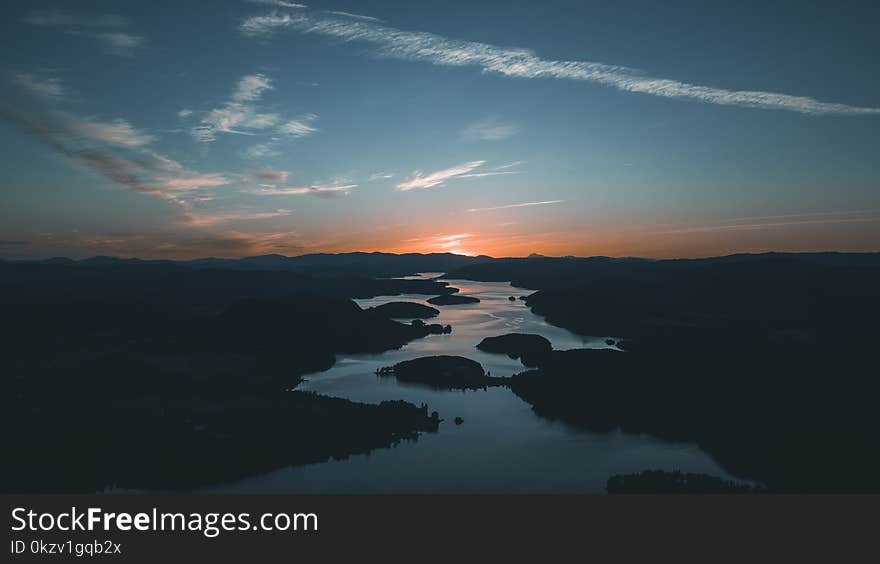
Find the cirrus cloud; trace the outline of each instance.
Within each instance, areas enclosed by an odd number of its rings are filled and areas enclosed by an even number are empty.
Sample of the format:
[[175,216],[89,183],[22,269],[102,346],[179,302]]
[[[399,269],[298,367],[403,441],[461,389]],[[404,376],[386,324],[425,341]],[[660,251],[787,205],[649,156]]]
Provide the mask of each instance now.
[[110,54],[126,56],[132,54],[133,50],[142,45],[145,41],[143,37],[119,30],[128,26],[128,20],[120,16],[111,14],[77,14],[56,10],[40,10],[31,12],[22,20],[26,23],[37,26],[57,28],[70,35],[89,37],[98,40]]
[[[266,91],[273,90],[274,86],[271,79],[260,73],[242,76],[238,81],[229,99],[218,107],[207,111],[202,118],[200,124],[191,129],[190,133],[196,140],[206,143],[214,142],[219,134],[255,135],[262,132],[271,132],[296,138],[308,136],[319,130],[310,124],[318,119],[318,115],[309,113],[295,119],[285,121],[280,114],[260,111],[257,105]],[[246,151],[246,155],[256,158],[273,154],[270,142],[257,145]]]
[[480,208],[471,208],[466,211],[471,212],[479,212],[500,210],[536,206],[548,205],[561,203],[565,200],[546,200],[548,201],[527,202]]
[[520,130],[518,124],[511,122],[505,122],[493,117],[489,117],[478,121],[466,127],[462,132],[462,137],[467,140],[496,141],[504,140],[513,136]]
[[62,118],[68,122],[68,127],[80,136],[113,145],[130,148],[141,147],[152,143],[156,138],[139,130],[123,119],[117,119],[111,122],[102,122],[78,117],[66,112],[57,112]]
[[[219,173],[204,173],[188,169],[177,161],[153,151],[148,147],[156,139],[123,119],[103,121],[55,109],[55,99],[39,95],[30,85],[13,79],[13,83],[18,86],[18,95],[0,97],[0,119],[42,142],[53,151],[72,162],[101,175],[117,185],[162,198],[184,207],[187,197],[202,188],[222,186],[231,183],[227,177]],[[58,89],[64,87],[58,82]]]
[[241,33],[253,37],[267,37],[281,29],[289,29],[300,33],[322,36],[345,42],[371,45],[374,55],[402,60],[424,62],[438,66],[475,67],[497,75],[529,79],[544,78],[592,82],[627,92],[647,94],[660,97],[696,101],[710,104],[790,111],[813,115],[880,115],[880,108],[819,101],[813,98],[767,91],[726,89],[689,83],[672,79],[648,76],[636,69],[590,61],[542,58],[529,49],[501,47],[485,43],[453,39],[429,32],[408,31],[374,22],[334,16],[330,14],[298,10],[294,12],[269,14],[247,18],[240,26]]
[[251,192],[258,195],[271,196],[304,195],[310,195],[322,198],[331,198],[342,195],[348,194],[352,189],[357,187],[357,184],[319,184],[313,185],[290,187],[281,187],[270,185],[262,185],[259,189]]
[[416,189],[423,189],[441,186],[447,181],[459,177],[463,177],[475,169],[485,164],[485,161],[480,160],[468,162],[449,168],[426,174],[420,171],[416,171],[407,176],[405,180],[397,185],[396,189],[400,191],[408,191]]
[[408,191],[416,189],[424,189],[443,186],[446,181],[457,179],[479,178],[502,175],[509,175],[520,174],[520,171],[504,170],[517,166],[522,163],[517,162],[487,170],[474,171],[484,165],[486,161],[479,160],[463,163],[459,165],[427,174],[420,171],[415,171],[405,178],[403,182],[397,184],[396,189],[400,191]]
[[307,114],[297,119],[288,121],[280,125],[277,129],[278,132],[291,137],[298,138],[305,137],[315,133],[319,130],[310,124],[317,119],[318,116],[314,114]]
[[62,85],[60,79],[53,77],[48,77],[27,73],[21,73],[14,76],[13,83],[20,88],[30,94],[54,101],[60,100],[65,95],[65,90]]

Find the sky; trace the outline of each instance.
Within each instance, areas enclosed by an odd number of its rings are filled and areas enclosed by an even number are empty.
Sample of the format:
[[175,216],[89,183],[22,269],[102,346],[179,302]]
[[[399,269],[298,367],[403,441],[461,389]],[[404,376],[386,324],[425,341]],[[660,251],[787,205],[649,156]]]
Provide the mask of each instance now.
[[107,255],[152,258],[230,257],[348,251],[445,252],[499,256],[544,255],[690,257],[769,251],[880,251],[880,37],[875,30],[880,8],[876,2],[524,1],[235,0],[34,2],[4,2],[0,31],[0,258]]

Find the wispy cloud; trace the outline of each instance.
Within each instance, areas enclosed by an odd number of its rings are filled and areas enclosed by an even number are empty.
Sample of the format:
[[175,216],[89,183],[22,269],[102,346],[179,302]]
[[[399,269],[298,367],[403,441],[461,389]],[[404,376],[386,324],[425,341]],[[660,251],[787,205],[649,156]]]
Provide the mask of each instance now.
[[468,240],[472,239],[474,235],[470,233],[461,233],[445,234],[441,233],[435,235],[419,237],[408,239],[404,242],[410,245],[416,245],[423,252],[428,251],[441,252],[445,252],[468,255],[475,254],[465,248]]
[[183,109],[182,109],[177,113],[178,117],[185,119],[186,118],[190,117],[193,113],[193,111],[189,109],[185,108]]
[[264,91],[272,89],[271,81],[265,75],[259,74],[247,75],[240,79],[232,96],[232,100],[236,102],[249,102],[258,100]]
[[324,12],[333,15],[356,19],[366,21],[377,22],[381,22],[382,20],[378,18],[370,16],[353,13],[342,11],[331,11],[329,10]]
[[505,122],[493,117],[489,117],[478,121],[466,127],[462,132],[462,138],[469,140],[497,141],[506,139],[516,134],[519,130],[518,124],[511,122]]
[[238,210],[230,211],[226,210],[220,211],[188,211],[183,216],[190,225],[198,227],[204,227],[235,222],[239,222],[270,219],[292,215],[293,210],[285,209],[279,209],[272,211],[258,211]]
[[13,83],[23,90],[30,94],[54,101],[60,100],[66,93],[59,78],[40,76],[28,73],[16,74],[13,79]]
[[501,175],[511,175],[520,174],[520,171],[488,171],[486,172],[481,172],[465,174],[460,175],[456,178],[478,178],[494,176]]
[[301,195],[310,195],[323,198],[331,198],[337,196],[348,194],[352,189],[357,187],[357,184],[329,184],[325,185],[313,185],[292,187],[262,186],[257,190],[252,192],[259,195],[274,196]]
[[368,177],[368,181],[374,181],[384,179],[389,179],[394,177],[393,173],[379,172],[372,174]]
[[280,125],[277,129],[278,132],[295,138],[305,137],[315,133],[319,130],[311,124],[316,120],[318,116],[314,114],[307,114],[297,119],[288,121]]
[[287,185],[289,177],[289,172],[284,170],[264,169],[255,172],[253,176],[259,183],[256,188],[248,188],[245,192],[260,196],[277,196],[310,195],[322,198],[332,198],[338,196],[346,195],[359,185],[350,182],[348,178],[339,177],[327,183],[318,183],[306,185],[292,186]]
[[544,59],[528,49],[506,48],[484,43],[458,40],[427,32],[407,31],[372,22],[334,16],[330,14],[297,10],[292,12],[276,13],[248,18],[239,27],[248,36],[265,37],[280,29],[286,28],[302,33],[319,35],[345,42],[355,42],[371,45],[376,55],[404,60],[425,62],[436,65],[462,67],[477,67],[488,73],[529,79],[546,78],[594,82],[624,91],[714,104],[766,109],[784,110],[817,115],[880,115],[880,108],[824,102],[812,98],[765,91],[722,89],[669,79],[647,76],[636,69],[588,61]]
[[69,129],[82,137],[113,145],[130,148],[141,147],[152,143],[156,138],[134,127],[127,121],[120,119],[109,122],[102,122],[90,119],[81,118],[67,112],[57,112],[57,115],[67,123]]
[[194,127],[191,131],[193,137],[202,142],[214,142],[218,133],[252,134],[254,130],[263,130],[277,124],[282,118],[277,114],[259,112],[253,102],[259,100],[263,93],[272,88],[271,79],[261,74],[243,76],[237,83],[229,101],[217,108],[208,111],[201,121],[201,125]]
[[480,160],[463,163],[454,167],[426,174],[420,171],[416,171],[407,176],[402,183],[397,184],[396,189],[400,191],[405,191],[443,186],[446,181],[457,179],[479,178],[502,175],[511,175],[520,174],[520,171],[508,170],[501,170],[518,166],[522,162],[517,162],[487,170],[474,171],[484,165],[485,161]]
[[106,14],[77,14],[56,10],[32,11],[24,17],[24,22],[32,25],[57,28],[71,35],[90,37],[99,41],[106,51],[112,54],[125,56],[131,55],[136,48],[144,44],[145,40],[140,36],[120,30],[128,25],[128,20],[118,15]]
[[205,174],[190,173],[184,174],[160,176],[155,184],[160,187],[165,191],[174,192],[188,191],[200,188],[223,186],[229,184],[230,180],[222,174],[217,173]]
[[251,3],[269,5],[277,7],[296,9],[303,9],[308,7],[306,4],[290,2],[285,0],[247,0]]
[[667,235],[718,232],[746,231],[774,229],[812,225],[858,223],[871,222],[880,222],[880,210],[854,210],[856,211],[833,212],[823,212],[744,217],[722,220],[704,225],[689,226],[658,231],[656,233]]
[[127,20],[121,16],[108,14],[75,14],[68,12],[56,10],[37,10],[31,12],[25,16],[24,21],[29,24],[42,26],[61,27],[106,28],[122,27],[128,24]]
[[[105,254],[117,256],[134,256],[146,258],[198,258],[207,256],[220,257],[237,257],[271,253],[298,254],[304,250],[297,232],[291,231],[254,232],[250,229],[246,232],[231,229],[223,222],[207,226],[217,226],[223,229],[200,230],[189,233],[178,230],[166,233],[125,232],[121,233],[82,233],[45,234],[33,243],[37,249],[46,249],[56,254],[60,248],[67,254]],[[195,229],[203,226],[189,225]]]
[[475,169],[485,164],[485,161],[480,160],[468,162],[449,168],[426,174],[419,171],[416,171],[411,174],[402,182],[396,185],[397,190],[402,191],[407,191],[417,189],[423,189],[441,186],[447,181],[459,177],[463,177]]
[[95,38],[102,42],[105,48],[109,53],[119,55],[130,55],[138,47],[144,44],[144,39],[143,37],[123,32],[106,32],[104,33],[93,34]]
[[461,252],[461,245],[465,239],[472,237],[472,235],[468,233],[462,233],[458,234],[435,236],[433,240],[438,248],[451,252]]
[[250,159],[263,159],[263,158],[279,156],[281,154],[271,143],[259,143],[247,148],[242,151],[243,156]]
[[174,160],[152,151],[149,147],[155,138],[122,119],[104,122],[55,109],[51,103],[55,101],[36,94],[26,84],[18,88],[19,96],[4,96],[0,101],[0,119],[31,135],[65,158],[103,176],[118,185],[166,199],[185,208],[187,196],[202,188],[228,185],[231,181],[220,173],[203,173],[189,169]]
[[510,163],[498,166],[493,169],[494,170],[499,171],[514,168],[523,164],[525,164],[525,161],[515,161]]
[[[265,92],[274,89],[271,79],[263,74],[254,74],[242,77],[236,85],[229,100],[220,106],[209,111],[202,117],[201,123],[190,130],[191,135],[198,141],[208,143],[215,141],[219,133],[246,135],[252,135],[270,130],[278,134],[296,138],[311,135],[319,130],[310,124],[319,118],[314,114],[306,114],[296,119],[285,121],[279,114],[260,111],[256,103],[260,101]],[[267,156],[272,153],[271,144],[265,143],[251,148],[249,155],[253,157]]]
[[509,209],[536,206],[564,203],[564,200],[547,200],[549,201],[528,202],[481,208],[473,208],[466,210],[469,212],[479,212]]
[[287,181],[289,173],[287,171],[273,170],[262,170],[255,173],[255,177],[260,180],[280,184],[285,184]]

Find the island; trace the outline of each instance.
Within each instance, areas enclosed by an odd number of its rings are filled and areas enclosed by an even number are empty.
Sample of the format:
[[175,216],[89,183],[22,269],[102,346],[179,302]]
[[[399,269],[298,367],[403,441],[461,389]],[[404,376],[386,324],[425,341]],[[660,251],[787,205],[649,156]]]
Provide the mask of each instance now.
[[428,303],[435,305],[458,305],[476,303],[480,302],[479,298],[454,294],[449,295],[441,295],[433,297],[427,300]]
[[411,326],[424,329],[429,334],[448,334],[452,333],[452,329],[451,325],[431,324],[425,324],[425,322],[420,319],[413,319],[411,322]]
[[505,354],[514,359],[520,359],[525,366],[536,367],[552,352],[552,345],[550,341],[541,335],[531,334],[512,333],[504,335],[484,338],[475,348],[485,352]]
[[425,319],[435,317],[441,312],[438,309],[415,302],[396,301],[387,303],[370,308],[368,311],[373,311],[381,314],[388,318],[395,319]]
[[458,356],[439,355],[435,356],[422,357],[398,363],[392,366],[383,368],[377,373],[381,376],[394,376],[399,382],[421,384],[436,389],[453,390],[457,389],[468,390],[484,389],[495,386],[503,386],[507,385],[508,378],[493,377],[485,373],[480,363],[464,357]]

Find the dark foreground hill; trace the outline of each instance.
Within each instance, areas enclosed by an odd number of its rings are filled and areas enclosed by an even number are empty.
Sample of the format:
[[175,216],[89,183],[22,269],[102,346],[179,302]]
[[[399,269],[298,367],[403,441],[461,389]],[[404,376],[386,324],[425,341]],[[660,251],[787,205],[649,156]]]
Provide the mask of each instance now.
[[376,279],[354,272],[343,275],[331,275],[308,271],[258,270],[191,268],[183,264],[166,261],[94,261],[0,262],[0,292],[11,293],[26,291],[31,294],[42,293],[49,296],[63,294],[136,297],[158,303],[171,304],[188,309],[210,308],[216,311],[243,298],[305,294],[352,298],[367,298],[379,295],[415,294],[436,295],[458,292],[446,284],[431,280]]
[[606,488],[609,494],[736,494],[761,493],[765,490],[761,487],[735,482],[704,474],[686,473],[675,471],[648,470],[636,474],[614,475],[608,479]]
[[416,437],[419,432],[435,430],[438,421],[423,408],[397,401],[374,406],[289,391],[305,373],[330,368],[337,353],[377,352],[399,347],[432,331],[429,326],[402,324],[361,308],[348,299],[323,296],[293,296],[245,299],[234,303],[218,314],[188,309],[160,301],[124,296],[30,293],[21,290],[0,295],[0,308],[5,313],[2,334],[2,409],[6,440],[2,487],[6,491],[94,491],[111,485],[127,488],[178,488],[217,483],[285,466],[348,456]]
[[609,350],[557,351],[537,362],[539,368],[513,377],[510,388],[543,416],[593,430],[621,429],[678,441],[695,441],[734,475],[763,483],[775,491],[880,491],[880,414],[875,405],[880,390],[875,349],[880,335],[880,255],[800,255],[770,254],[689,261],[613,261],[606,259],[537,259],[472,268],[484,276],[522,276],[522,283],[539,290],[527,298],[528,305],[551,322],[584,335],[621,337],[624,352]]
[[[86,262],[0,263],[0,359],[0,411],[6,432],[3,490],[84,491],[108,486],[176,488],[213,483],[285,466],[362,452],[436,428],[437,420],[421,407],[392,402],[380,408],[290,392],[303,374],[331,367],[336,353],[378,352],[433,332],[438,326],[398,323],[375,311],[364,311],[347,298],[390,293],[450,294],[456,290],[432,280],[394,280],[271,270],[211,270],[173,264],[100,261]],[[880,254],[767,254],[687,261],[532,258],[472,264],[455,277],[510,280],[535,289],[526,304],[551,322],[581,334],[615,337],[621,350],[540,351],[524,360],[538,367],[503,381],[539,415],[597,432],[620,428],[676,441],[694,441],[735,476],[764,484],[772,491],[880,492],[880,449],[876,345],[880,337]],[[442,388],[493,385],[473,369],[463,381],[440,360],[437,366],[402,367],[403,380]],[[493,350],[523,356],[521,338],[490,341]],[[638,479],[635,488],[666,480]]]
[[542,367],[513,376],[510,383],[512,391],[532,405],[538,415],[593,431],[611,431],[618,428],[631,433],[644,433],[672,441],[695,442],[733,475],[758,482],[775,491],[880,491],[880,447],[876,439],[880,418],[875,405],[880,386],[873,374],[874,356],[865,350],[856,356],[800,346],[757,347],[754,343],[738,342],[727,348],[684,350],[680,349],[635,351],[591,350],[556,351]]

